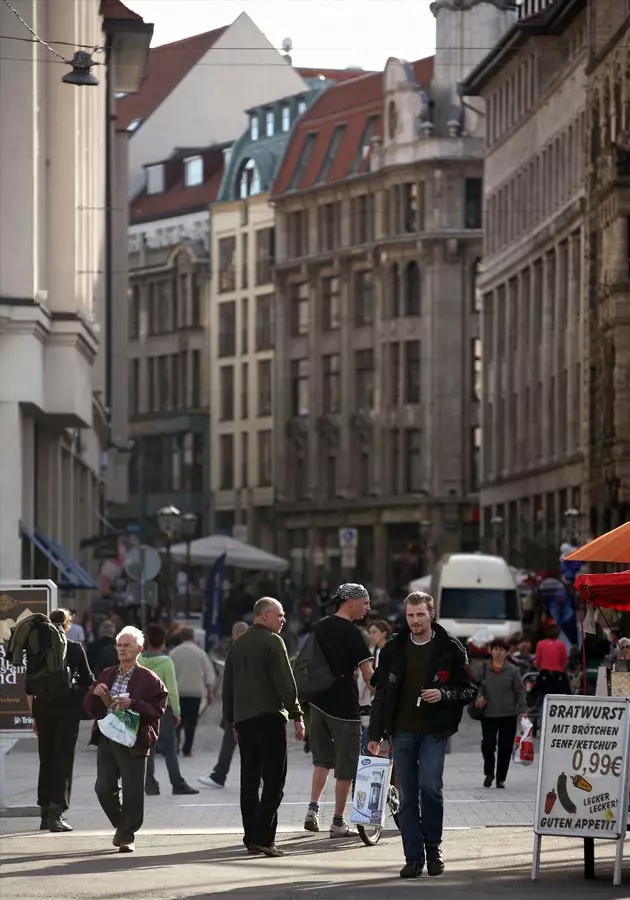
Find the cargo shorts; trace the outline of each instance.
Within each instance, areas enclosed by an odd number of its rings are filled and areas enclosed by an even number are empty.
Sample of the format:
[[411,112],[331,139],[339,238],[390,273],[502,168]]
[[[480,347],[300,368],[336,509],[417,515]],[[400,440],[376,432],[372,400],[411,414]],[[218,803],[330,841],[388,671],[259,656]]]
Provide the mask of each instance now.
[[310,709],[309,742],[314,766],[334,771],[334,777],[339,780],[351,781],[355,778],[361,746],[361,725],[359,720],[355,721],[341,720],[328,715],[312,705]]

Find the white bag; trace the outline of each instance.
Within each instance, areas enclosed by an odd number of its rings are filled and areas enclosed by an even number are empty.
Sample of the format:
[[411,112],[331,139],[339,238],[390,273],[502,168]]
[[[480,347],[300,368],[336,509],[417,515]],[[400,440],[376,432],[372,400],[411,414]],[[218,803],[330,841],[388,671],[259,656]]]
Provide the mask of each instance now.
[[533,733],[533,725],[529,717],[523,716],[520,721],[520,734],[516,735],[513,749],[512,758],[515,763],[527,766],[531,765],[534,761],[535,753],[532,735]]
[[133,747],[136,742],[138,734],[140,717],[139,714],[128,709],[118,709],[108,713],[103,719],[98,719],[98,727],[102,734],[114,742],[127,747]]

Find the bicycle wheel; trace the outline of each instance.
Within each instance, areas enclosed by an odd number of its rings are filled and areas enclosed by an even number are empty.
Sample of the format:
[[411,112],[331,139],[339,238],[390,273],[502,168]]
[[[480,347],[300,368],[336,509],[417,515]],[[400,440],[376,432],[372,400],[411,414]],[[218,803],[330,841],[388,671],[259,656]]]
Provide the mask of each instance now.
[[375,846],[379,841],[383,830],[381,826],[371,826],[357,825],[358,832],[361,839],[366,846]]

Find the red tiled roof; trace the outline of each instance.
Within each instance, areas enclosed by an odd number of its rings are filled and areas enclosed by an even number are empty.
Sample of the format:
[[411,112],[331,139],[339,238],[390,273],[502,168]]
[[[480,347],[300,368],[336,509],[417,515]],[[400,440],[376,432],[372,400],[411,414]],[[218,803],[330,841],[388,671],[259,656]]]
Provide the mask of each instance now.
[[104,19],[111,20],[130,20],[143,22],[143,17],[128,8],[119,0],[101,0],[100,14]]
[[135,198],[130,205],[130,224],[157,218],[184,214],[208,205],[217,199],[223,175],[224,156],[222,147],[215,147],[199,152],[204,161],[204,180],[202,184],[190,187],[186,186],[184,180],[184,157],[179,155],[165,162],[165,190],[159,194],[148,194],[144,191]]
[[169,95],[185,76],[226,31],[229,25],[215,30],[150,49],[146,74],[138,92],[121,98],[117,103],[117,130],[125,130],[133,120],[148,118]]
[[337,69],[328,69],[306,68],[296,68],[296,72],[304,79],[315,79],[322,75],[327,80],[337,82],[344,82],[361,76],[367,74],[364,70],[345,69],[341,70]]
[[[273,198],[290,190],[303,190],[315,186],[336,126],[345,125],[345,130],[334,159],[324,181],[329,182],[339,180],[367,169],[367,160],[360,161],[361,141],[369,119],[378,115],[378,120],[374,134],[382,135],[383,90],[383,72],[363,74],[356,73],[354,78],[329,86],[306,112],[292,135],[270,193]],[[433,56],[411,63],[418,84],[425,86],[430,82],[433,71]],[[306,141],[310,135],[317,135],[309,160],[297,182],[291,182],[302,155]]]

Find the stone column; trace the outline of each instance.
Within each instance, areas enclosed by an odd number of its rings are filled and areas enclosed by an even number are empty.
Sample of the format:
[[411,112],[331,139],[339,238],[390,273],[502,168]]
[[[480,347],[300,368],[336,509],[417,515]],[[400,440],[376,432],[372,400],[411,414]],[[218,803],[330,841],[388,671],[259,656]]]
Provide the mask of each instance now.
[[546,462],[550,460],[552,447],[551,430],[555,425],[550,420],[548,395],[551,385],[551,380],[553,369],[553,356],[552,323],[554,296],[553,286],[550,282],[550,268],[549,253],[543,257],[543,273],[542,280],[543,302],[542,357],[539,373],[542,384],[542,409],[538,411],[539,421],[538,427],[542,427],[542,461]]
[[11,401],[0,402],[0,580],[20,579],[21,575],[21,543],[19,533],[19,525],[22,515],[23,458],[22,447],[22,418],[19,403]]
[[574,444],[578,429],[577,424],[579,420],[579,407],[581,403],[580,388],[577,382],[576,364],[581,354],[580,340],[578,326],[580,319],[580,285],[578,280],[576,263],[579,259],[578,255],[581,251],[578,237],[571,235],[568,241],[567,268],[567,323],[566,334],[562,339],[566,340],[565,349],[565,359],[567,371],[567,395],[565,399],[567,406],[567,450],[570,457],[580,448]]

